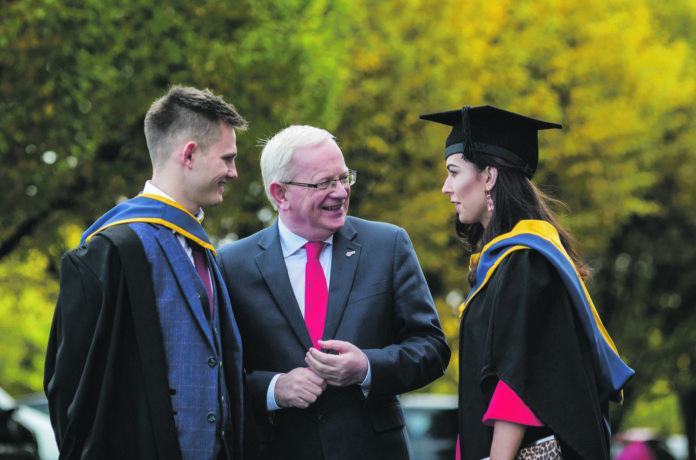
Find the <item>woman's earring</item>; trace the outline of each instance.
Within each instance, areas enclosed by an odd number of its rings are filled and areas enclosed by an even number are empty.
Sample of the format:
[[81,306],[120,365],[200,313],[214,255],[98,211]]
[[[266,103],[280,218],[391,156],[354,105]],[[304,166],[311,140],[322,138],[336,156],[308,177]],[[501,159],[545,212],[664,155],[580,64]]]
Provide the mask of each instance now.
[[486,191],[487,207],[488,211],[491,212],[494,210],[494,204],[489,190]]

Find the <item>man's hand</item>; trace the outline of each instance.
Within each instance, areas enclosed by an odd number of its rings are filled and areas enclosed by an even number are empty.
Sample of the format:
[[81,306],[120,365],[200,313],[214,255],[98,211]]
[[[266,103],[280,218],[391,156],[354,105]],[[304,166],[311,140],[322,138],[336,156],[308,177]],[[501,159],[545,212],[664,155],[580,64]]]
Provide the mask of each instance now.
[[333,350],[339,354],[333,354],[322,352],[313,348],[308,351],[305,360],[312,370],[329,384],[334,386],[343,387],[355,384],[361,384],[364,380],[367,374],[368,368],[368,360],[365,354],[358,348],[354,345],[348,342],[336,340],[331,340],[327,341],[319,341],[319,346],[323,349]]
[[294,407],[304,409],[316,401],[321,394],[327,387],[327,382],[313,371],[308,368],[296,368],[289,372],[282,375],[277,379],[274,394],[276,404],[282,408]]

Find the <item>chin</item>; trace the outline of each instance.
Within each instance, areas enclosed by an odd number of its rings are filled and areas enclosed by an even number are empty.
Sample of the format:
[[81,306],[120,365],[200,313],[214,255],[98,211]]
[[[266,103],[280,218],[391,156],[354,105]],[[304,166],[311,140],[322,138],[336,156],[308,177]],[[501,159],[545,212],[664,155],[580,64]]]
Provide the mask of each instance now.
[[327,235],[327,237],[335,233],[341,228],[343,227],[345,223],[345,219],[341,219],[340,221],[334,220],[322,226],[323,229],[326,230],[329,235]]
[[458,219],[460,223],[465,225],[469,225],[474,224],[479,222],[477,221],[465,218],[467,217],[458,216]]
[[211,198],[207,203],[201,205],[202,208],[208,207],[212,207],[220,205],[223,201],[223,196],[219,196],[215,198]]
[[332,219],[332,224],[336,229],[337,230],[345,225],[346,216],[345,213],[342,217],[338,218]]

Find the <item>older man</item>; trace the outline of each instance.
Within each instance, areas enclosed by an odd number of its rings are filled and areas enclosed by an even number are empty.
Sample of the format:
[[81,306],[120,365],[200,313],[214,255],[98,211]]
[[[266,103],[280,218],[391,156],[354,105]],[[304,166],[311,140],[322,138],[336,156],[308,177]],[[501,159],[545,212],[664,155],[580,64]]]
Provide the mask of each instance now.
[[396,226],[347,217],[351,188],[358,173],[349,169],[333,136],[324,130],[308,126],[289,126],[267,142],[260,158],[266,193],[280,216],[273,226],[220,249],[218,261],[227,285],[245,350],[244,360],[263,459],[410,459],[410,449],[398,395],[421,387],[443,375],[451,356],[430,294],[407,233]]

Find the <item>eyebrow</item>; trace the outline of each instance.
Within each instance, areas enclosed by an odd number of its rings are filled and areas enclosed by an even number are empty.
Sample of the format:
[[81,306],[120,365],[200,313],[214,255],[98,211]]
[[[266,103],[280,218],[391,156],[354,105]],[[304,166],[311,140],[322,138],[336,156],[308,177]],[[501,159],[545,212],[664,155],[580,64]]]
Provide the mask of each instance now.
[[[328,181],[337,180],[333,178],[335,177],[333,176],[327,176],[318,182],[316,183],[320,183]],[[339,178],[343,177],[349,174],[350,170],[347,170],[342,173],[339,174],[338,177]]]

